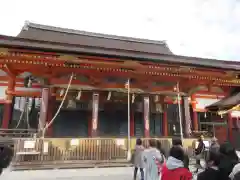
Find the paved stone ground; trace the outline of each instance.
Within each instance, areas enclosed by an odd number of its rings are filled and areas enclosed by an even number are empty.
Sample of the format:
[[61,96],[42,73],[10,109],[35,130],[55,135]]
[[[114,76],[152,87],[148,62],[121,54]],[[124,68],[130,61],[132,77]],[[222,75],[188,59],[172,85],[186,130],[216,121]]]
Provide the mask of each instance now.
[[[133,168],[129,167],[124,167],[122,168],[101,168],[79,169],[57,170],[49,170],[27,171],[11,171],[7,169],[0,178],[0,179],[9,180],[17,180],[15,179],[22,180],[79,180],[80,178],[86,180],[132,180],[132,178]],[[190,170],[194,172],[194,167],[191,167]]]

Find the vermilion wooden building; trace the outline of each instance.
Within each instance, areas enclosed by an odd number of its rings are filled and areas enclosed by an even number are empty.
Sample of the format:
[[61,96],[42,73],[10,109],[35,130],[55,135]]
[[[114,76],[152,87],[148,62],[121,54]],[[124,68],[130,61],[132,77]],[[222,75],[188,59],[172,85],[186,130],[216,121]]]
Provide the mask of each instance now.
[[[240,63],[236,62],[180,56],[173,54],[165,42],[114,36],[60,28],[30,23],[26,23],[17,37],[0,36],[0,59],[1,101],[2,105],[1,112],[1,123],[3,129],[24,128],[38,129],[38,124],[41,95],[47,93],[44,104],[47,109],[47,122],[52,119],[62,99],[72,73],[74,73],[74,78],[71,83],[69,92],[62,108],[54,122],[47,131],[47,135],[51,137],[92,137],[101,136],[114,137],[127,136],[128,129],[127,96],[126,82],[130,81],[131,107],[130,132],[131,136],[154,137],[178,136],[180,132],[178,101],[180,101],[181,112],[183,123],[184,136],[188,137],[198,131],[213,131],[210,121],[227,122],[227,126],[215,126],[216,134],[220,138],[226,138],[228,133],[231,138],[233,125],[231,114],[225,117],[210,113],[205,113],[205,107],[229,95],[232,89],[240,86]],[[177,99],[178,84],[181,99]],[[28,108],[24,108],[26,104],[26,97],[28,97]],[[28,87],[29,79],[33,81]],[[22,113],[23,109],[27,109],[26,113]]]

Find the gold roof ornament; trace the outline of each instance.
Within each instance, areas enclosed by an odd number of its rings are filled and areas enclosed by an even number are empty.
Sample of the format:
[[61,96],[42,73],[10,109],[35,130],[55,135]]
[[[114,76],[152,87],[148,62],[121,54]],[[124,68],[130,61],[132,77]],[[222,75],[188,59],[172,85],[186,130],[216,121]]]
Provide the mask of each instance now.
[[0,56],[5,56],[9,54],[9,52],[7,48],[0,48]]
[[223,115],[233,111],[240,111],[240,104],[239,104],[235,106],[230,109],[226,110],[221,110],[217,112],[219,116],[220,115]]
[[78,59],[76,56],[65,54],[61,55],[60,55],[59,59],[68,61],[72,61]]

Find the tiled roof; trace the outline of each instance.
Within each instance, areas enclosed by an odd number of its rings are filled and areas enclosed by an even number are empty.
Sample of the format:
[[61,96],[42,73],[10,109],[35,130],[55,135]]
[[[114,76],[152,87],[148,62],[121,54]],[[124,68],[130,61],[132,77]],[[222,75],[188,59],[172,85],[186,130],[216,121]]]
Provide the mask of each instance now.
[[126,60],[145,61],[157,63],[168,63],[183,66],[189,66],[211,68],[224,69],[222,70],[240,71],[240,61],[228,61],[212,59],[192,57],[174,55],[169,49],[164,41],[156,41],[124,37],[100,34],[98,33],[91,33],[83,31],[72,30],[36,24],[30,23],[26,23],[19,34],[18,37],[0,36],[0,47],[7,47],[22,48],[32,50],[45,51],[76,54],[82,54],[103,57],[108,57]]
[[240,104],[240,92],[237,93],[233,95],[222,99],[215,103],[214,103],[207,107],[205,108],[211,111],[225,110],[230,109],[235,106],[239,104]]
[[90,32],[75,30],[44,25],[27,22],[22,29],[18,36],[19,37],[28,39],[41,40],[45,41],[63,43],[75,45],[94,46],[105,48],[124,50],[130,50],[138,52],[155,53],[168,54],[172,54],[166,43],[163,41],[157,41],[144,39],[140,39],[128,37],[124,37],[112,35],[103,34]]

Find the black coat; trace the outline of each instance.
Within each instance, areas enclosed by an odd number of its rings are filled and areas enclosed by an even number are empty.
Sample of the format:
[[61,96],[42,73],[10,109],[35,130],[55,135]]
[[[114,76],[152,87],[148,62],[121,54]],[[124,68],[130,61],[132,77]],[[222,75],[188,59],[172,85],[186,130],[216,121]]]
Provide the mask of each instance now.
[[219,180],[220,172],[221,171],[210,168],[207,168],[206,170],[202,172],[198,175],[197,180]]
[[219,166],[220,175],[219,180],[228,180],[230,179],[229,176],[232,171],[234,167],[237,163],[237,161],[233,160],[230,158],[224,155],[221,155],[221,158]]
[[184,155],[184,167],[188,169],[189,169],[189,158],[186,152]]
[[197,155],[202,153],[205,148],[205,146],[203,142],[204,141],[199,141],[198,147],[195,149],[195,154]]
[[12,148],[11,148],[7,146],[3,146],[1,147],[0,148],[0,168],[7,168],[10,164],[12,160],[13,156],[13,152]]

